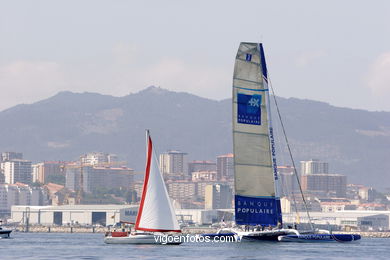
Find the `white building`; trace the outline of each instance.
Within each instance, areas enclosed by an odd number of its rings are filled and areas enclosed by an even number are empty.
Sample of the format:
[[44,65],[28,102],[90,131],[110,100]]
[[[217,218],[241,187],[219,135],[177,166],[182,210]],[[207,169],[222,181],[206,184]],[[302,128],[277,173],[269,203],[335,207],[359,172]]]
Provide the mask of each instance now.
[[327,162],[323,162],[316,159],[313,159],[309,161],[302,161],[300,162],[301,166],[301,175],[314,174],[327,174],[329,166]]
[[109,154],[100,152],[91,152],[93,153],[88,153],[80,157],[81,163],[85,165],[89,165],[108,164],[118,162],[118,158],[117,155],[113,154]]
[[11,161],[2,162],[1,164],[1,168],[3,172],[5,179],[5,183],[11,184],[15,184],[16,182],[25,183],[31,183],[32,181],[32,166],[31,161],[18,159],[15,159]]
[[[346,229],[353,228],[351,229],[370,230],[374,231],[377,230],[390,230],[390,222],[389,224],[390,211],[371,211],[349,210],[340,210],[342,211],[330,212],[310,212],[310,216],[313,223],[318,227],[329,229],[327,226],[338,226],[342,229]],[[295,223],[298,218],[302,226],[302,224],[308,223],[308,217],[306,212],[299,212],[299,217],[294,213],[283,213],[283,219],[284,223]]]
[[11,212],[11,221],[16,222],[25,223],[27,215],[31,225],[37,224],[49,226],[54,225],[69,225],[73,224],[88,225],[93,225],[97,224],[105,226],[114,224],[121,221],[135,223],[136,218],[138,211],[138,205],[65,205],[61,206],[13,206]]

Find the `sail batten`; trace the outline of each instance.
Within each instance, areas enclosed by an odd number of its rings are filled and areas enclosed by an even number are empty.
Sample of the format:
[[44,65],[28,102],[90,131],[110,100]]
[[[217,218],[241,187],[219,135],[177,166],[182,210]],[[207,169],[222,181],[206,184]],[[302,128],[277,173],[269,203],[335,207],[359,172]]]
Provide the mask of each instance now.
[[282,221],[281,217],[280,202],[276,188],[277,182],[276,162],[272,126],[269,110],[269,96],[266,64],[263,49],[261,44],[253,43],[241,43],[236,57],[233,80],[233,135],[234,157],[235,183],[235,205],[236,223],[246,225],[276,225]]

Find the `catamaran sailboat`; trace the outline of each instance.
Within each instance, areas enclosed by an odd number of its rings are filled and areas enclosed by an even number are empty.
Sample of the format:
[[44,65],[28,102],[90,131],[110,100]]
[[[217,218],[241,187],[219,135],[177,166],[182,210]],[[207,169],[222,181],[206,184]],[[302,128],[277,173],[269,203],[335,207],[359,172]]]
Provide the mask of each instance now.
[[[275,144],[270,111],[270,102],[267,70],[263,48],[262,44],[250,43],[241,43],[236,57],[233,80],[233,138],[235,185],[235,220],[237,225],[244,225],[247,230],[237,232],[242,240],[277,240],[278,236],[294,233],[296,230],[282,229],[282,219],[276,159]],[[251,229],[257,226],[257,230],[253,231]]]
[[169,239],[165,236],[172,232],[180,233],[181,231],[165,185],[163,177],[159,169],[157,157],[155,153],[149,131],[147,131],[147,154],[146,167],[142,195],[135,226],[135,232],[129,232],[128,234],[121,232],[117,235],[118,232],[111,232],[105,237],[104,242],[110,244],[181,244],[180,236],[168,235],[173,239]]
[[361,238],[357,235],[331,235],[321,234],[317,231],[311,230],[303,235],[293,228],[284,229],[283,224],[279,191],[279,179],[277,168],[275,142],[270,109],[270,99],[268,81],[268,75],[263,47],[261,43],[245,43],[240,44],[235,61],[233,80],[233,140],[235,183],[235,221],[237,225],[246,227],[242,229],[221,230],[216,234],[203,234],[214,236],[235,236],[242,241],[268,240],[273,241],[297,241],[314,239],[317,241],[330,238],[335,240],[351,241]]

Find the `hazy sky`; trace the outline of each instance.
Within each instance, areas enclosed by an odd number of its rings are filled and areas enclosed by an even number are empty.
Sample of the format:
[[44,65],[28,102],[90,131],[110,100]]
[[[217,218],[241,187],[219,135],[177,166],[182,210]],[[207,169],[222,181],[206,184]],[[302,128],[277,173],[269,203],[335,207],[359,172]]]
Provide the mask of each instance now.
[[240,41],[264,42],[270,76],[277,95],[284,97],[294,97],[324,101],[337,106],[374,110],[390,111],[390,1],[345,1],[315,1],[311,0],[293,1],[260,1],[164,0],[148,1],[92,0],[34,1],[0,0],[0,110],[22,103],[31,103],[51,96],[60,91],[91,92],[121,96],[133,93],[152,85],[176,91],[183,91],[213,99],[223,99],[231,96],[232,73],[236,51]]

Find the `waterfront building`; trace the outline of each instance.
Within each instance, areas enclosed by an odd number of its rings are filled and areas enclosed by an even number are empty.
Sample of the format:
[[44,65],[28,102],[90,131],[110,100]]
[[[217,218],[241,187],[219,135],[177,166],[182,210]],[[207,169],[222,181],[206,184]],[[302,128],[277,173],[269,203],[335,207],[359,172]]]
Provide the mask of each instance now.
[[222,180],[222,179],[226,180],[233,179],[234,177],[234,166],[233,168],[234,161],[234,157],[232,153],[229,154],[217,156],[217,176],[218,180]]
[[100,226],[113,225],[121,221],[135,223],[136,218],[138,211],[138,205],[64,205],[60,206],[13,206],[11,210],[11,222],[19,222],[25,224],[25,217],[27,210],[29,215],[29,223],[34,225],[34,224],[51,226],[54,225],[62,226],[83,225],[102,225]]
[[[365,211],[361,210],[339,210],[341,211],[323,212],[310,212],[311,222],[318,228],[329,229],[330,226],[334,230],[360,230],[364,231],[368,230],[373,231],[382,231],[390,229],[390,224],[389,219],[390,215],[390,211],[374,210],[369,210]],[[285,224],[295,223],[297,219],[295,211],[290,213],[283,213],[283,219]],[[308,222],[308,215],[304,212],[299,212],[300,227],[303,228],[306,226],[309,227]]]
[[319,159],[312,159],[308,161],[302,161],[300,162],[301,166],[301,175],[316,174],[324,174],[328,173],[328,170],[329,166],[327,162],[323,162],[318,160]]

